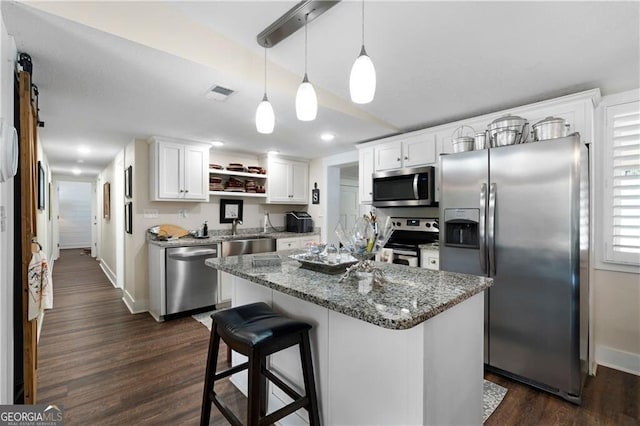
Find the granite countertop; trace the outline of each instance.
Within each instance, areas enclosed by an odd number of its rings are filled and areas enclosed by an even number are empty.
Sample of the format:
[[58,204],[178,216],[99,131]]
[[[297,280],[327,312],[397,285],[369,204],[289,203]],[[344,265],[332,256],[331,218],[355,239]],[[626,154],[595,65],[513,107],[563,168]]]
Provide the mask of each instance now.
[[[212,230],[208,238],[195,238],[189,235],[177,239],[167,240],[156,240],[152,234],[147,231],[147,243],[163,247],[179,247],[188,246],[211,245],[232,239],[229,231],[225,230],[221,232],[218,230]],[[319,230],[307,233],[297,233],[281,231],[277,231],[265,233],[255,229],[247,229],[233,237],[233,239],[253,238],[260,237],[270,237],[275,239],[297,237],[316,236],[321,234]]]
[[281,265],[252,267],[253,255],[249,255],[206,259],[206,265],[298,298],[384,328],[401,330],[411,328],[485,290],[494,283],[491,278],[441,271],[434,271],[421,268],[378,262],[372,262],[384,272],[387,282],[380,288],[374,288],[367,280],[359,281],[355,278],[339,282],[341,275],[331,275],[300,268],[300,263],[287,256],[301,250],[276,252],[282,260]]
[[439,251],[439,245],[434,245],[434,243],[430,243],[426,244],[422,244],[417,247],[422,250],[423,249],[428,250]]

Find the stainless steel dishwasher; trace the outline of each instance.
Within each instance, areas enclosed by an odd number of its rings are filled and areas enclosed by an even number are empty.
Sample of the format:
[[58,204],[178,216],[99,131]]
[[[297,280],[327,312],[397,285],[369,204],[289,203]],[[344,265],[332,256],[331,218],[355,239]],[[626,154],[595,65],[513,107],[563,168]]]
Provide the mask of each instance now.
[[168,315],[215,305],[217,301],[217,270],[206,266],[204,262],[206,258],[218,257],[217,245],[210,246],[197,246],[166,248],[166,314]]

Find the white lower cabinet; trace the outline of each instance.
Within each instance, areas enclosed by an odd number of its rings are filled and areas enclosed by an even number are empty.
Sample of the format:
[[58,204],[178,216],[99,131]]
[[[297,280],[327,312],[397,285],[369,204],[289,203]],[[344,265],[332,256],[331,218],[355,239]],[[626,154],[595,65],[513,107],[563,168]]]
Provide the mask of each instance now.
[[435,250],[425,249],[421,249],[421,255],[420,264],[422,268],[434,270],[439,270],[439,251]]
[[306,243],[311,242],[319,242],[319,235],[312,235],[308,236],[294,237],[283,238],[279,238],[276,243],[277,251],[285,250],[298,249],[302,249],[306,248]]
[[148,270],[149,312],[156,321],[162,321],[166,311],[165,306],[165,300],[166,296],[165,289],[165,248],[152,244],[148,244]]

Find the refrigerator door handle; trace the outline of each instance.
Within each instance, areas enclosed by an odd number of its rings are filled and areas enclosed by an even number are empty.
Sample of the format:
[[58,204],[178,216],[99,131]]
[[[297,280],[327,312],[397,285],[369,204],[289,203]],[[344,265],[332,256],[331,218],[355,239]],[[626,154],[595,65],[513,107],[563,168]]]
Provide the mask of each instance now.
[[486,261],[486,233],[485,235],[486,217],[487,187],[486,183],[482,183],[480,191],[479,233],[479,257],[481,270],[483,274],[487,274]]
[[489,270],[490,276],[495,276],[496,272],[495,255],[495,212],[496,196],[497,188],[495,183],[491,183],[489,191],[489,204],[488,213],[487,234],[488,252],[489,264]]

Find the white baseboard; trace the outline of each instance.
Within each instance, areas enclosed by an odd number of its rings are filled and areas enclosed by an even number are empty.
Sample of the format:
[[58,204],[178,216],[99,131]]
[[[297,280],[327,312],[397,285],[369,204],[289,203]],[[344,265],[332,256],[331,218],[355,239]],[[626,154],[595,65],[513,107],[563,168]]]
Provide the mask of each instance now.
[[116,276],[115,274],[104,261],[103,259],[100,259],[99,263],[100,267],[103,271],[113,286],[113,287],[117,288],[116,280]]
[[129,310],[132,314],[136,314],[146,312],[148,312],[148,300],[143,300],[137,301],[129,294],[127,290],[124,290],[122,299]]
[[596,362],[600,365],[618,370],[639,376],[640,376],[640,354],[631,353],[610,348],[604,346],[596,345],[595,351]]

